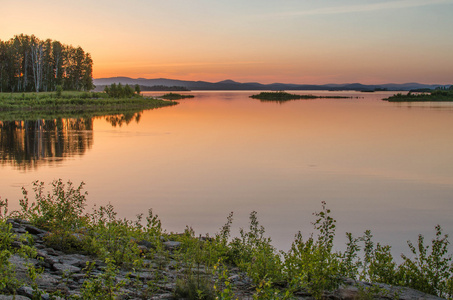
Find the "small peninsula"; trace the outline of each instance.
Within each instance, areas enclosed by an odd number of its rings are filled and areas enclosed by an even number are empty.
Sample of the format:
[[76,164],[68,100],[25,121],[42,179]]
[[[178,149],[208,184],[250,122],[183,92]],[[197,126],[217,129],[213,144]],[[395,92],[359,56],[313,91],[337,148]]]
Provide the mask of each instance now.
[[59,115],[99,115],[143,110],[178,104],[176,102],[146,97],[141,94],[141,88],[138,84],[134,86],[113,83],[104,87],[103,92],[93,92],[94,86],[92,77],[93,63],[90,54],[85,52],[81,47],[74,47],[50,39],[42,40],[33,35],[20,34],[15,36],[8,41],[0,41],[0,58],[2,62],[0,70],[0,121],[8,120],[15,118],[49,117]]
[[111,96],[106,93],[96,92],[58,91],[56,92],[24,93],[0,93],[0,119],[5,118],[9,119],[9,115],[19,116],[24,114],[29,116],[39,114],[51,115],[55,113],[75,113],[109,113],[117,111],[150,109],[178,104],[177,102],[145,97],[136,93],[130,96]]
[[307,99],[334,98],[336,99],[341,98],[350,98],[352,97],[342,96],[317,96],[309,94],[310,95],[303,95],[291,94],[286,92],[280,91],[276,92],[262,92],[259,94],[253,95],[249,97],[251,98],[258,99],[262,101],[285,101],[294,100]]

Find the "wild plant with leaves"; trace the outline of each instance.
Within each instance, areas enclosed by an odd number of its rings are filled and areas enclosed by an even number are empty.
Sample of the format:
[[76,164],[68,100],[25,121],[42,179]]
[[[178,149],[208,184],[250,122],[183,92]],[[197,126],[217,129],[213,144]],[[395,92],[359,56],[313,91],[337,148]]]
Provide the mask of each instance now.
[[[347,278],[374,283],[368,288],[362,290],[362,296],[367,298],[383,291],[376,283],[406,286],[449,299],[453,297],[453,269],[452,256],[448,252],[448,234],[443,234],[441,226],[436,226],[435,236],[430,245],[426,245],[424,237],[420,235],[416,245],[408,241],[411,257],[402,255],[403,263],[398,266],[391,253],[391,247],[374,241],[371,231],[367,230],[362,236],[356,237],[348,232],[345,252],[334,251],[336,222],[326,204],[322,201],[322,211],[314,213],[316,219],[313,223],[315,232],[304,239],[301,231],[297,234],[289,252],[277,251],[270,238],[266,237],[264,227],[259,223],[256,212],[250,213],[250,223],[247,230],[241,228],[239,237],[231,237],[233,213],[228,215],[226,224],[212,237],[197,236],[191,227],[187,227],[184,234],[165,233],[158,217],[150,210],[146,218],[139,214],[135,221],[120,218],[111,204],[93,209],[91,213],[85,213],[87,193],[83,191],[83,182],[78,186],[58,180],[51,183],[51,191],[46,193],[43,182],[33,182],[34,201],[29,200],[28,192],[23,188],[23,197],[20,201],[20,210],[10,214],[7,210],[8,202],[0,199],[0,290],[13,292],[21,283],[16,280],[9,259],[14,253],[21,253],[28,258],[37,255],[31,240],[14,250],[10,245],[18,238],[11,232],[11,226],[5,219],[12,216],[29,220],[36,226],[50,230],[45,242],[55,247],[63,241],[62,250],[94,254],[107,265],[101,274],[88,270],[81,293],[83,299],[94,299],[98,298],[113,299],[121,293],[123,286],[136,286],[136,295],[149,295],[159,289],[158,281],[170,260],[177,273],[174,296],[192,299],[236,299],[238,291],[229,278],[230,270],[247,278],[255,299],[290,299],[297,293],[302,291],[310,294],[317,299],[321,299],[326,291],[333,291]],[[136,276],[123,281],[117,279],[119,270],[149,270],[150,260],[157,278],[146,285]],[[167,250],[163,245],[164,240],[180,241],[179,249]],[[30,268],[30,275],[38,276],[37,269]],[[140,293],[138,289],[147,290]]]
[[339,254],[332,252],[334,236],[335,236],[336,221],[330,216],[330,210],[326,208],[326,203],[323,201],[322,206],[323,210],[314,214],[317,218],[313,224],[315,228],[319,233],[316,238],[312,235],[304,242],[301,232],[297,234],[289,252],[284,255],[285,276],[287,281],[291,283],[291,286],[301,289],[307,289],[316,298],[321,298],[323,291],[336,289],[339,285],[341,281],[341,257]]

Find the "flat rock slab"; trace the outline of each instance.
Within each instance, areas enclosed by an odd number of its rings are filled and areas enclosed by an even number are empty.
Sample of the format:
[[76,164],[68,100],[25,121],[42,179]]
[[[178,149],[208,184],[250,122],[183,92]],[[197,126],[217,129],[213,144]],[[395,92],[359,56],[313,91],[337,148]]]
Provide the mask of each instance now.
[[30,300],[30,298],[26,297],[27,296],[15,295],[16,296],[12,295],[0,295],[0,300]]
[[82,268],[86,267],[87,262],[91,261],[90,258],[84,255],[80,254],[74,254],[70,255],[63,255],[59,257],[59,261],[61,264],[65,264],[74,266]]
[[164,247],[169,250],[173,250],[179,248],[181,245],[181,243],[176,241],[168,241],[163,243]]
[[345,281],[345,285],[334,292],[334,296],[344,300],[350,300],[361,299],[367,296],[372,296],[366,294],[368,290],[372,290],[376,286],[380,291],[379,295],[373,295],[373,299],[393,299],[393,298],[401,300],[439,300],[443,299],[436,296],[427,294],[410,288],[405,287],[393,286],[387,284],[375,283],[377,284],[372,284],[364,282],[347,279]]
[[152,280],[154,277],[155,279],[155,273],[151,272],[134,272],[129,274],[131,278],[136,278],[147,281]]
[[60,276],[58,276],[46,273],[42,273],[36,280],[36,284],[37,283],[39,288],[46,290],[49,290],[55,286],[63,280]]
[[79,273],[81,270],[81,268],[68,264],[63,264],[57,263],[53,265],[53,267],[58,274],[71,273]]

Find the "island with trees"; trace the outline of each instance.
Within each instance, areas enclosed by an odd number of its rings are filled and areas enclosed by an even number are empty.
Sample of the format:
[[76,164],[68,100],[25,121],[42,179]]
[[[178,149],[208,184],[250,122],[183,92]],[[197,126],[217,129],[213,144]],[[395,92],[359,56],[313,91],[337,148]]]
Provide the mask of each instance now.
[[333,99],[331,98],[338,99],[351,98],[353,97],[345,96],[317,96],[309,94],[310,95],[302,95],[292,94],[282,91],[278,91],[276,92],[261,92],[260,94],[256,94],[249,97],[251,98],[258,99],[262,101],[285,101],[294,100],[307,99],[305,100],[314,99],[318,99],[322,98]]
[[194,96],[192,95],[182,94],[172,93],[168,93],[158,97],[160,98],[170,100],[178,100],[188,98],[194,98]]
[[387,98],[383,99],[383,100],[391,102],[453,102],[453,84],[448,88],[444,87],[440,87],[433,90],[428,91],[424,90],[416,91],[411,91],[404,95],[404,94],[399,93]]

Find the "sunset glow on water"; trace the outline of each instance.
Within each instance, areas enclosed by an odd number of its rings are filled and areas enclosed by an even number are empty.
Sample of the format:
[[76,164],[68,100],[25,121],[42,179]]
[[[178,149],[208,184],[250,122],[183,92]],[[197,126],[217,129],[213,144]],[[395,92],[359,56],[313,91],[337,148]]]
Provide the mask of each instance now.
[[340,94],[355,97],[350,99],[325,99],[289,101],[285,103],[262,102],[247,97],[255,92],[191,92],[196,98],[181,101],[180,105],[142,112],[139,119],[114,127],[104,117],[92,119],[92,128],[70,129],[67,134],[83,139],[90,138],[83,151],[75,150],[59,159],[42,157],[34,168],[25,168],[23,163],[13,159],[3,160],[1,167],[1,198],[9,198],[11,208],[17,208],[21,185],[31,190],[31,182],[38,179],[47,182],[58,178],[86,183],[89,206],[112,203],[121,217],[131,218],[152,208],[161,218],[165,229],[181,233],[187,224],[200,234],[217,232],[224,223],[229,212],[234,211],[233,228],[246,227],[249,213],[257,210],[259,219],[278,248],[287,249],[298,230],[307,235],[312,232],[312,213],[321,209],[321,201],[326,201],[338,225],[337,234],[339,246],[346,230],[358,235],[371,228],[377,240],[392,245],[397,252],[406,251],[405,240],[416,240],[418,233],[432,235],[436,224],[442,225],[446,233],[452,233],[453,191],[453,140],[449,137],[453,123],[453,106],[449,103],[440,104],[393,104],[379,100],[392,93],[324,92],[309,92],[315,94]]

